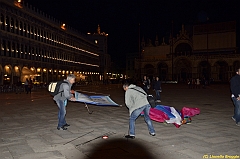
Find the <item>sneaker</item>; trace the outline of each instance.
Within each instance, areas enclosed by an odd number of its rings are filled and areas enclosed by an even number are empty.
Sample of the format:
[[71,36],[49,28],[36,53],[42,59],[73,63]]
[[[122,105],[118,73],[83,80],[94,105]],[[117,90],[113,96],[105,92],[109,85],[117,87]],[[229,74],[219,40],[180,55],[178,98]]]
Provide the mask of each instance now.
[[64,126],[65,127],[67,127],[71,125],[66,123]]
[[136,138],[134,137],[136,136],[126,135],[125,138],[132,139]]
[[67,128],[63,126],[61,127],[57,127],[58,130],[67,130]]
[[156,100],[156,102],[161,102],[161,100]]
[[150,133],[150,132],[148,133],[152,136],[153,136],[157,135],[154,133]]
[[237,126],[240,126],[240,123],[236,123]]
[[233,117],[231,117],[233,121],[235,121],[237,120]]

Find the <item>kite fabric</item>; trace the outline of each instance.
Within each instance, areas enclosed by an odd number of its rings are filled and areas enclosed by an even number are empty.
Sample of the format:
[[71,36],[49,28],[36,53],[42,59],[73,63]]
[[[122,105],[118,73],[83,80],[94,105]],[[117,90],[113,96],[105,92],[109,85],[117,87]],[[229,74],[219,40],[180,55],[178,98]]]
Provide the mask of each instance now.
[[196,115],[200,114],[200,109],[198,108],[193,108],[183,107],[181,111],[182,112],[180,112],[173,107],[165,106],[161,105],[157,105],[155,108],[151,108],[150,111],[150,115],[149,113],[151,120],[153,120],[159,122],[163,122],[170,123],[174,124],[178,129],[182,124],[185,124],[191,122],[191,117],[195,116]]
[[75,97],[77,102],[82,102],[87,104],[91,104],[101,106],[120,106],[112,100],[109,96],[97,95],[89,96],[75,91]]

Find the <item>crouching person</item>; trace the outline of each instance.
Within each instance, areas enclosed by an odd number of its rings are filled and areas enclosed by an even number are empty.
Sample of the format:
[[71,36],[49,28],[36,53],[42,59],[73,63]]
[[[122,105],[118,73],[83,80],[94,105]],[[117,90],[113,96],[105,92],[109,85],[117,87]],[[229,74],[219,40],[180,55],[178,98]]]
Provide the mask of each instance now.
[[155,131],[151,120],[149,116],[149,112],[151,107],[147,99],[147,97],[146,93],[142,88],[132,84],[125,83],[123,86],[123,88],[125,91],[125,103],[129,110],[130,119],[129,120],[129,134],[124,137],[134,139],[135,137],[135,121],[139,116],[142,113],[140,112],[144,112],[144,115],[145,121],[147,124],[149,132],[150,135],[155,136]]
[[75,75],[71,74],[70,73],[61,85],[60,84],[59,93],[56,95],[55,95],[53,99],[55,100],[57,105],[59,109],[58,116],[58,124],[57,129],[60,130],[67,130],[67,127],[71,125],[67,124],[65,119],[66,111],[67,100],[74,101],[76,101],[75,97],[73,95],[74,91],[72,90],[71,89],[73,83],[75,83]]

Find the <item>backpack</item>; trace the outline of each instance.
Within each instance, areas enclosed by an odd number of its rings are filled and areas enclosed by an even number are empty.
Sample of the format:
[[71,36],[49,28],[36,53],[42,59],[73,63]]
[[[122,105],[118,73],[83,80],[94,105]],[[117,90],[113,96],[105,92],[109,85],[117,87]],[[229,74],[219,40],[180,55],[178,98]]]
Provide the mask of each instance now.
[[54,96],[62,92],[64,91],[59,92],[60,86],[62,83],[69,83],[65,81],[58,81],[56,82],[50,82],[50,83],[47,88],[51,95]]
[[141,93],[147,96],[147,99],[151,107],[154,108],[156,107],[156,103],[154,98],[153,95],[149,95],[143,92],[133,88],[129,88],[132,89]]

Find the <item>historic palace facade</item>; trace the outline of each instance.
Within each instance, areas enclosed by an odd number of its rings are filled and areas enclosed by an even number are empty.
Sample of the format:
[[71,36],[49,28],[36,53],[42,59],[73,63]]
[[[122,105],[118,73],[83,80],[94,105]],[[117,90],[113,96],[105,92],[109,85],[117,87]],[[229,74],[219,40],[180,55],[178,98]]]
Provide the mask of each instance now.
[[[175,37],[170,37],[169,43],[165,43],[164,37],[160,44],[157,35],[154,44],[149,39],[146,43],[144,38],[141,43],[142,49],[140,58],[134,60],[135,74],[142,77],[146,75],[150,77],[159,76],[163,81],[174,80],[181,82],[191,78],[199,78],[212,79],[215,81],[228,81],[235,73],[236,68],[240,67],[240,55],[237,49],[236,40],[236,21],[232,21],[228,22],[195,25],[187,32],[183,24],[179,34]],[[133,75],[127,75],[131,77]]]
[[14,84],[19,78],[23,83],[28,78],[30,78],[36,82],[48,83],[50,81],[59,80],[63,78],[68,74],[72,73],[76,75],[78,80],[85,79],[93,81],[100,80],[101,73],[100,72],[100,62],[98,45],[91,41],[87,36],[80,33],[57,20],[49,16],[35,8],[26,4],[23,4],[21,0],[0,0],[0,85],[5,84]]

